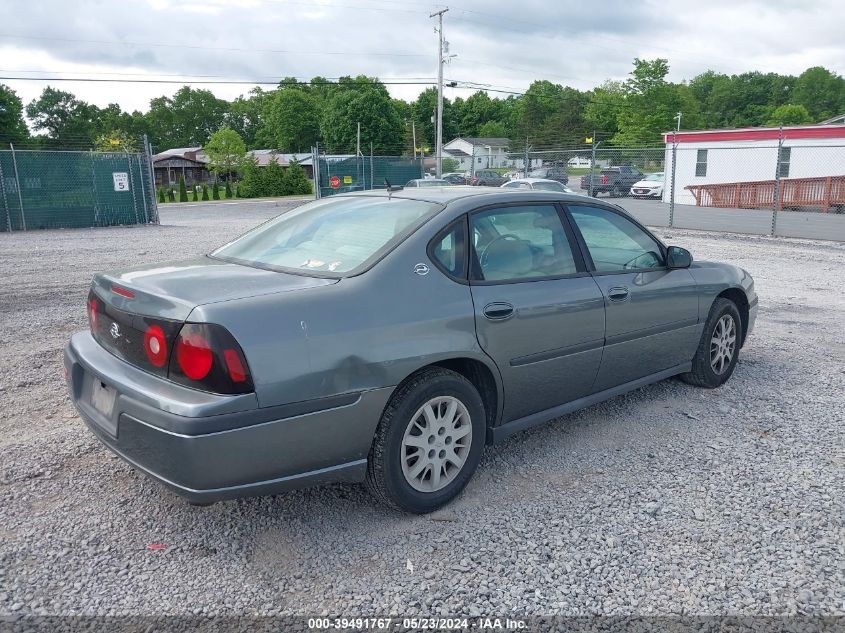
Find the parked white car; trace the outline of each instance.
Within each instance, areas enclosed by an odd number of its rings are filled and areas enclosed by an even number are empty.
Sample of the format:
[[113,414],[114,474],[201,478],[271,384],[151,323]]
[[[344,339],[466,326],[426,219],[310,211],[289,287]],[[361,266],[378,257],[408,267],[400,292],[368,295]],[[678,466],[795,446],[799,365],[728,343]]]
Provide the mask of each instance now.
[[651,197],[658,198],[662,198],[664,188],[665,178],[664,171],[645,175],[645,178],[633,184],[630,191],[631,196],[637,198],[646,198]]
[[574,191],[558,181],[548,179],[534,178],[523,178],[512,180],[501,185],[501,188],[509,189],[530,190],[553,191],[568,193],[575,193]]

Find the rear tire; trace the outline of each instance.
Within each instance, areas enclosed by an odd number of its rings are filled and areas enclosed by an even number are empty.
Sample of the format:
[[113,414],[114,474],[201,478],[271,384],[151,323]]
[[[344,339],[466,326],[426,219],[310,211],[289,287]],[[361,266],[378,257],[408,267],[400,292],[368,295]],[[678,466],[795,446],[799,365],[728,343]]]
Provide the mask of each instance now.
[[461,375],[443,368],[431,367],[422,370],[410,378],[396,390],[384,411],[369,454],[365,485],[376,499],[398,510],[419,514],[431,512],[443,506],[459,495],[476,470],[485,444],[486,424],[484,404],[475,387]]
[[742,339],[742,323],[738,309],[733,302],[725,298],[719,297],[713,303],[704,328],[700,342],[692,362],[692,371],[681,375],[682,380],[693,385],[706,388],[715,388],[721,386],[731,377],[736,365]]

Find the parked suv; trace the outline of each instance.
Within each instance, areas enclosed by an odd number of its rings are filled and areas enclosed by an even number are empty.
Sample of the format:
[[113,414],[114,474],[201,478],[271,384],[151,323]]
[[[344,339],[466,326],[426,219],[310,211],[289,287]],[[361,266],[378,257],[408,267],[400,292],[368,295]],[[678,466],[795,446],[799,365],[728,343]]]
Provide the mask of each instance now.
[[489,186],[498,187],[505,183],[508,179],[493,170],[477,170],[471,180],[470,184],[478,186]]

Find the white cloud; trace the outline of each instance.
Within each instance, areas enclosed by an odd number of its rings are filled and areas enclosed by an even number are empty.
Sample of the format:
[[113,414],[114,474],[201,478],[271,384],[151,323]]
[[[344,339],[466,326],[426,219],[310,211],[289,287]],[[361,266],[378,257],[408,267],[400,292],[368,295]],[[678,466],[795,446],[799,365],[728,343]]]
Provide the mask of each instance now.
[[[420,1],[356,0],[196,0],[183,4],[154,0],[116,4],[85,0],[69,3],[62,0],[8,0],[4,13],[16,17],[0,27],[0,75],[54,76],[69,73],[103,77],[103,73],[135,73],[152,77],[209,75],[220,78],[274,81],[287,75],[305,78],[363,74],[385,78],[433,78],[436,74],[436,37],[429,14],[440,5]],[[625,78],[634,57],[669,57],[673,80],[688,79],[708,69],[731,73],[755,70],[797,74],[809,66],[822,65],[842,74],[845,55],[838,0],[690,0],[634,2],[615,0],[586,5],[575,0],[460,0],[445,16],[445,35],[457,57],[444,72],[448,78],[523,91],[532,80],[544,78],[584,90],[611,78]],[[179,85],[60,82],[55,84],[101,106],[116,100],[126,109],[147,109],[150,98],[175,92]],[[14,88],[26,102],[38,96],[47,82],[1,80]],[[230,99],[251,89],[245,85],[207,85],[220,97]],[[390,86],[393,96],[411,99],[425,86]],[[446,96],[469,95],[471,90],[449,89]]]

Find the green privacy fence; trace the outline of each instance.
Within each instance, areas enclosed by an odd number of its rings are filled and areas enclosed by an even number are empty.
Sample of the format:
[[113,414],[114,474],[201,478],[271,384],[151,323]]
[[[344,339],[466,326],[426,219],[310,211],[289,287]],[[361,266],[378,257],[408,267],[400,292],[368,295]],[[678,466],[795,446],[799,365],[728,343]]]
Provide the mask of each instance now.
[[158,215],[150,171],[149,155],[141,153],[114,153],[0,149],[0,231],[13,231],[52,228],[74,228],[119,225],[158,223]]
[[385,179],[393,186],[403,185],[410,180],[422,177],[422,160],[404,157],[388,156],[333,157],[321,155],[319,159],[319,175],[318,188],[320,197],[346,192],[385,188]]

